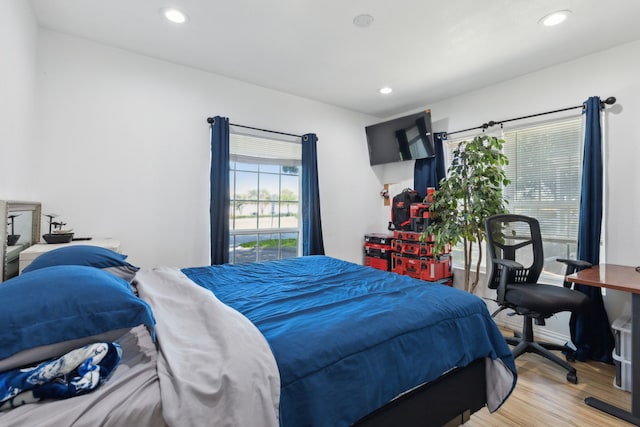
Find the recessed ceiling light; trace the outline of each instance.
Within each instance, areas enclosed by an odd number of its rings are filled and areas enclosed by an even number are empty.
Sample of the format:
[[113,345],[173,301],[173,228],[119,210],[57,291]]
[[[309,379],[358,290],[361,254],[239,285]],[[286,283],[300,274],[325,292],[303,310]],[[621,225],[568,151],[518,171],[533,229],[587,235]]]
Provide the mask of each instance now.
[[388,87],[383,87],[379,89],[379,93],[384,94],[388,94],[392,93],[392,88]]
[[559,24],[563,22],[568,18],[572,11],[566,10],[560,10],[562,11],[557,11],[549,14],[540,19],[538,22],[545,26],[554,26]]
[[365,28],[370,26],[374,20],[373,16],[372,16],[368,14],[361,14],[356,16],[353,20],[354,25],[358,27]]
[[186,14],[177,9],[173,8],[165,8],[160,10],[165,17],[165,18],[174,23],[180,24],[185,23],[188,19]]

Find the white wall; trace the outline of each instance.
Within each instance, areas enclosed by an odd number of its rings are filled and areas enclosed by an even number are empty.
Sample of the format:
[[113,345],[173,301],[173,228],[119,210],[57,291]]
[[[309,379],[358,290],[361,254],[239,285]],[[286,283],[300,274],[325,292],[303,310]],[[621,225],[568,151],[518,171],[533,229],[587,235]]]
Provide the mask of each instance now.
[[55,212],[79,234],[121,239],[123,252],[129,254],[130,262],[142,266],[168,265],[181,266],[207,265],[209,261],[209,173],[210,157],[208,116],[225,115],[234,123],[298,134],[314,132],[318,135],[318,158],[323,229],[327,255],[361,263],[363,235],[377,225],[377,216],[367,214],[378,207],[380,184],[369,165],[364,129],[374,118],[323,104],[42,29],[40,39],[37,144],[39,156],[32,172],[37,180],[36,190],[45,212]]
[[35,101],[34,97],[37,50],[37,27],[29,2],[22,0],[7,0],[2,2],[3,12],[0,16],[0,95],[0,199],[32,200],[36,194],[30,182],[32,155],[31,147],[32,137],[31,130],[39,123],[34,111]]
[[[319,137],[319,175],[326,254],[359,263],[362,259],[362,237],[364,233],[385,231],[390,209],[383,206],[378,193],[383,183],[412,182],[413,165],[408,163],[369,167],[363,126],[382,120],[364,115],[42,29],[36,45],[37,28],[27,1],[7,0],[0,24],[0,46],[6,66],[0,67],[0,99],[11,101],[0,103],[0,197],[42,201],[44,212],[58,212],[78,234],[118,238],[132,262],[142,266],[164,265],[189,266],[208,263],[208,207],[209,133],[206,116],[225,115],[233,122],[293,133],[316,132]],[[619,104],[606,113],[606,200],[605,245],[608,261],[636,266],[640,252],[640,238],[636,224],[640,178],[635,163],[638,158],[640,104],[640,41],[430,105],[436,131],[453,131],[488,122],[582,103],[589,95],[616,96]],[[606,303],[613,321],[628,296],[609,292]],[[564,335],[566,322],[560,318],[557,331]]]
[[[633,266],[640,265],[640,228],[638,224],[640,205],[640,169],[636,166],[640,155],[640,81],[637,77],[640,73],[640,40],[573,61],[427,106],[431,111],[435,131],[454,131],[480,125],[491,120],[497,121],[581,104],[590,96],[600,96],[602,100],[614,95],[618,100],[615,106],[607,108],[604,116],[605,130],[605,202],[604,245],[607,262]],[[611,322],[619,316],[629,295],[609,290],[605,302]],[[393,165],[386,170],[379,172],[382,181],[390,180],[399,181],[412,179],[413,170],[412,165],[403,166],[400,171],[398,165]],[[565,337],[569,335],[566,316],[558,315],[550,320],[546,329]],[[386,215],[382,214],[381,223],[386,220]],[[519,121],[513,124],[520,125],[527,122]]]

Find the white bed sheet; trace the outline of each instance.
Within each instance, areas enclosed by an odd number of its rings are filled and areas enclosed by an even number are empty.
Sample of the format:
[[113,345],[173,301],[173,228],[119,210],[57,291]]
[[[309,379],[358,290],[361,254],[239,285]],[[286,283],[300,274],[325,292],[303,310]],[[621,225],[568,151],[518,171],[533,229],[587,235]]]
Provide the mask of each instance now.
[[156,349],[145,326],[139,326],[126,333],[116,341],[120,344],[123,351],[121,361],[107,382],[88,394],[62,400],[55,400],[25,405],[0,413],[0,427],[48,426],[63,427],[61,426],[88,427],[100,426],[107,427],[136,426],[162,427],[166,425],[163,419],[159,384],[156,366]]
[[169,426],[195,426],[208,425],[220,427],[229,426],[275,427],[279,425],[278,414],[280,391],[280,380],[276,362],[264,337],[252,323],[241,314],[222,303],[209,291],[198,286],[177,269],[166,267],[140,270],[136,275],[138,294],[151,305],[155,316],[159,350],[158,359],[158,372],[164,419]]

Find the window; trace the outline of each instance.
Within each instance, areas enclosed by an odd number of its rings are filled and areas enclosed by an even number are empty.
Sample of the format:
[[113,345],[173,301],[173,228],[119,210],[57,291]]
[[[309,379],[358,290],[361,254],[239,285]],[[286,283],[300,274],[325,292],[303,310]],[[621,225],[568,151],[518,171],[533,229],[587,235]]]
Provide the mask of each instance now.
[[230,136],[230,211],[229,220],[230,238],[229,263],[241,263],[274,260],[298,256],[300,252],[300,222],[301,160],[301,146],[298,140],[285,141],[262,136],[249,135],[231,131]]
[[[540,279],[549,283],[562,283],[565,265],[554,260],[558,258],[576,258],[581,182],[582,158],[582,117],[571,117],[504,131],[502,138],[505,142],[503,149],[509,160],[506,173],[511,182],[504,190],[509,212],[535,217],[540,223],[544,243],[545,265]],[[450,163],[451,154],[462,139],[447,141],[446,152],[446,163]],[[462,266],[464,257],[461,245],[453,251],[453,261],[455,266]]]
[[562,283],[565,265],[556,261],[555,258],[576,258],[581,186],[582,154],[582,117],[576,117],[504,132],[504,151],[510,161],[507,171],[507,176],[512,182],[504,191],[509,203],[508,208],[511,213],[528,215],[537,218],[540,224],[544,244],[545,264],[541,279],[551,283]]

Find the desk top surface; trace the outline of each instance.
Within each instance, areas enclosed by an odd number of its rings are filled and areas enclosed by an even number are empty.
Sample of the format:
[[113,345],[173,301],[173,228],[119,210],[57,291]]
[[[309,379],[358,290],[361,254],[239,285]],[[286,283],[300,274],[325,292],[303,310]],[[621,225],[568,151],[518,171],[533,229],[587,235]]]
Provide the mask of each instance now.
[[82,245],[99,246],[116,251],[119,249],[120,241],[115,239],[107,238],[101,238],[103,239],[80,240],[57,244],[38,243],[31,246],[20,253],[20,257],[23,258],[36,255],[53,250],[58,248],[76,245]]
[[566,278],[569,282],[618,290],[634,293],[640,293],[640,272],[636,271],[634,266],[624,266],[612,264],[601,264],[575,273]]

